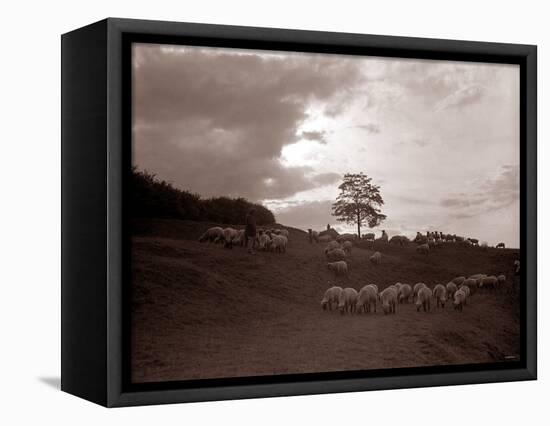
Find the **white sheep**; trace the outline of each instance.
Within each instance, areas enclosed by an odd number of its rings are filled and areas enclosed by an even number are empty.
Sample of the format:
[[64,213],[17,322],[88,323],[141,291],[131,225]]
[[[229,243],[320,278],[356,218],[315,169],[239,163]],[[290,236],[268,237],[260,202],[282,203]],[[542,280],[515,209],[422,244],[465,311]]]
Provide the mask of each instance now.
[[446,286],[447,293],[450,299],[454,298],[454,294],[458,289],[457,285],[453,282],[451,280]]
[[417,298],[419,290],[423,287],[426,287],[426,284],[419,282],[420,283],[416,283],[413,287],[413,297],[416,298]]
[[269,249],[272,241],[271,240],[270,236],[266,233],[262,233],[259,237],[259,249],[265,251]]
[[472,295],[476,293],[478,288],[478,284],[477,280],[468,278],[459,286],[459,288],[463,286],[469,287],[470,293]]
[[458,276],[460,277],[456,277],[451,281],[458,286],[462,284],[465,281],[466,277],[462,276]]
[[423,308],[424,312],[429,312],[431,309],[431,305],[432,291],[426,286],[424,286],[419,288],[418,293],[416,304],[417,311],[420,311],[421,308]]
[[326,256],[328,260],[333,262],[336,261],[345,260],[346,258],[346,253],[343,249],[339,248],[326,252]]
[[271,241],[271,250],[275,252],[284,253],[286,252],[287,240],[286,236],[280,235],[274,235]]
[[502,274],[498,276],[497,275],[498,284],[498,288],[500,288],[504,286],[506,282],[506,276]]
[[236,236],[233,238],[232,243],[234,245],[239,245],[243,246],[244,245],[245,237],[245,231],[246,230],[242,229],[238,231]]
[[348,233],[344,234],[342,234],[337,237],[336,240],[341,243],[347,241],[351,242],[356,240],[357,239],[357,235]]
[[384,314],[392,313],[395,314],[396,312],[397,296],[397,292],[394,286],[390,286],[385,289],[380,293],[380,297]]
[[224,247],[231,248],[232,248],[232,244],[235,237],[237,237],[238,233],[236,229],[228,227],[228,228],[223,229],[223,241]]
[[348,276],[348,267],[346,262],[344,261],[337,261],[335,262],[331,262],[327,263],[327,268],[335,273],[335,275],[343,275]]
[[466,296],[465,292],[461,289],[460,289],[455,292],[453,304],[454,304],[454,309],[459,311],[462,312],[463,307],[466,303]]
[[399,282],[398,282],[393,285],[396,289],[398,297],[399,297],[400,290],[403,284]]
[[344,250],[347,255],[351,254],[352,249],[353,245],[351,241],[344,241],[342,245],[342,249]]
[[381,253],[377,251],[369,258],[370,262],[376,265],[378,265],[381,263],[382,257]]
[[498,284],[498,280],[496,276],[489,276],[481,278],[479,286],[481,288],[490,288],[494,290],[495,290]]
[[212,227],[207,230],[207,231],[203,233],[199,239],[199,242],[209,241],[210,242],[216,242],[222,238],[223,238],[223,228],[219,227]]
[[332,237],[329,235],[322,235],[324,236],[319,236],[318,239],[319,242],[330,242],[332,241]]
[[467,304],[467,300],[468,300],[471,294],[471,291],[469,286],[464,284],[458,288],[463,291],[461,292],[464,292],[465,296],[464,304]]
[[376,311],[377,291],[373,285],[365,285],[360,291],[358,295],[357,306],[357,311],[360,312],[362,308],[365,313],[370,313],[373,306],[375,313]]
[[332,310],[333,302],[338,307],[339,299],[340,295],[342,291],[342,288],[338,286],[334,286],[327,289],[321,302],[321,306],[323,310]]
[[409,303],[412,293],[412,287],[408,284],[402,284],[400,288],[398,294],[398,299],[399,303]]
[[378,294],[379,290],[377,285],[375,284],[368,284],[368,286],[371,286],[375,291],[378,296]]
[[430,250],[430,248],[428,244],[426,243],[427,244],[422,244],[416,247],[416,251],[421,254],[428,255]]
[[447,298],[447,292],[446,287],[441,284],[438,284],[434,287],[433,292],[433,297],[435,298],[436,302],[436,308],[443,307],[444,309]]
[[338,306],[339,310],[343,314],[347,312],[353,313],[356,309],[358,294],[356,290],[348,287],[342,290],[340,294]]
[[281,235],[286,237],[288,241],[289,237],[289,231],[286,229],[280,229],[278,233],[278,235]]
[[331,251],[336,249],[340,249],[341,248],[340,244],[336,241],[330,241],[329,243],[324,250],[325,255],[326,254]]

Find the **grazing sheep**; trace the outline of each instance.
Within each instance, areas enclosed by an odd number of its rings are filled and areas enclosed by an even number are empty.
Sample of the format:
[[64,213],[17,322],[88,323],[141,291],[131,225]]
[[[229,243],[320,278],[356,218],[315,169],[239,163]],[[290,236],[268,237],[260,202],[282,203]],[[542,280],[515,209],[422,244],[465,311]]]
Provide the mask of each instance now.
[[333,262],[336,261],[345,260],[346,258],[346,253],[343,249],[339,248],[330,251],[326,253],[326,256],[328,260]]
[[469,286],[463,284],[459,289],[460,290],[465,293],[465,297],[464,304],[467,304],[467,301],[471,294],[470,287],[467,287]]
[[399,296],[400,288],[401,288],[403,284],[399,282],[398,282],[393,285],[395,288],[397,292],[398,297]]
[[344,234],[342,234],[337,237],[336,240],[336,241],[341,243],[347,241],[352,242],[356,240],[357,239],[357,235],[348,233]]
[[479,288],[485,288],[490,289],[488,288],[495,290],[498,284],[498,280],[496,276],[488,276],[481,279],[479,284]]
[[323,310],[332,310],[333,302],[338,307],[339,299],[340,295],[342,291],[342,288],[338,286],[334,286],[327,289],[321,302],[321,306]]
[[211,242],[217,242],[217,241],[222,239],[223,237],[223,228],[219,227],[212,227],[207,230],[207,231],[203,233],[199,239],[199,242],[202,242],[206,241]]
[[415,239],[413,240],[415,243],[422,244],[426,244],[428,240],[428,238],[420,233],[421,232],[417,232]]
[[409,303],[411,297],[413,292],[412,287],[408,284],[402,284],[400,288],[398,294],[398,302],[401,303]]
[[381,253],[377,251],[369,258],[370,262],[376,265],[379,265],[381,262],[382,257]]
[[342,249],[344,250],[347,255],[351,254],[352,248],[353,245],[351,241],[345,241],[342,245]]
[[332,237],[329,235],[318,236],[318,241],[323,243],[326,242],[330,242],[332,241]]
[[384,290],[380,293],[380,297],[382,304],[382,308],[385,315],[389,313],[396,314],[397,294],[395,287],[391,286]]
[[468,297],[471,293],[472,295],[476,293],[478,288],[478,284],[477,280],[469,278],[465,280],[464,280],[462,284],[458,286],[460,288],[464,286],[468,288],[469,290],[469,292]]
[[474,246],[479,246],[479,240],[475,238],[468,238],[467,241],[468,241]]
[[462,312],[463,307],[466,303],[466,296],[465,292],[461,289],[460,289],[455,292],[453,304],[454,304],[454,309],[459,311]]
[[425,310],[423,311],[428,313],[431,309],[431,305],[432,291],[427,287],[425,286],[420,288],[418,291],[418,295],[416,303],[417,312],[421,309]]
[[392,237],[391,238],[389,241],[390,244],[396,244],[402,246],[406,245],[409,241],[409,240],[406,236],[402,235],[396,235]]
[[287,238],[288,241],[289,237],[289,231],[286,229],[281,229],[278,231],[278,235],[281,235]]
[[237,234],[233,239],[232,243],[233,245],[237,245],[244,246],[245,238],[245,231],[246,230],[242,229],[238,231]]
[[223,229],[222,242],[223,240],[224,247],[228,248],[232,248],[234,246],[232,245],[234,238],[238,237],[238,232],[236,229],[228,227],[228,228]]
[[498,284],[498,288],[504,287],[506,282],[506,276],[502,274],[498,276],[497,275]]
[[265,251],[269,249],[271,245],[272,240],[271,239],[267,233],[262,233],[258,238],[259,240],[258,244],[259,246],[259,250]]
[[361,307],[365,313],[370,313],[373,307],[376,313],[377,291],[373,285],[365,285],[360,291],[358,295],[357,306],[357,311],[361,313]]
[[416,283],[413,288],[413,297],[416,298],[421,287],[426,287],[426,284],[419,282],[420,283]]
[[447,294],[446,287],[441,284],[438,284],[434,287],[433,292],[433,297],[435,298],[436,302],[436,308],[440,308],[438,307],[444,308],[447,298]]
[[500,248],[504,249],[505,247],[505,243],[503,242],[499,242],[496,246],[496,248]]
[[374,240],[375,238],[375,234],[373,233],[367,233],[362,236],[362,239],[369,240]]
[[446,285],[447,294],[451,300],[454,296],[454,294],[458,289],[457,285],[452,281]]
[[[480,287],[481,281],[481,280],[487,276],[486,274],[474,274],[469,277],[469,279],[474,279],[476,282],[478,287]],[[469,284],[469,287],[471,287],[471,284]]]
[[462,276],[457,277],[453,278],[452,282],[458,286],[462,284],[466,279],[466,277]]
[[429,254],[430,248],[428,244],[422,244],[418,246],[417,245],[416,250],[417,252],[422,254],[427,255]]
[[287,243],[288,241],[286,237],[282,235],[274,235],[271,241],[271,250],[275,252],[284,253],[286,253],[286,249]]
[[327,268],[335,273],[335,275],[343,275],[348,276],[348,267],[346,262],[344,261],[337,261],[335,262],[331,262],[327,263]]
[[341,293],[340,292],[338,307],[342,315],[346,312],[352,313],[355,312],[356,306],[357,304],[358,294],[356,290],[350,287],[343,289]]
[[379,291],[378,286],[375,284],[368,284],[368,286],[371,286],[375,291],[378,296]]
[[336,241],[332,241],[331,240],[324,250],[325,254],[326,254],[330,251],[334,250],[335,249],[339,249],[341,248],[340,244]]

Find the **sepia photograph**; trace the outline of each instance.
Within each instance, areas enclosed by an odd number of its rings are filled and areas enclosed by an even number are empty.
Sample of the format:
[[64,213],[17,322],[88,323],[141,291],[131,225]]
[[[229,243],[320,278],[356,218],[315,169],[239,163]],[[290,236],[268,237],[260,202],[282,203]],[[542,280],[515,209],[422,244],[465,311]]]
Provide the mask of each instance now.
[[134,42],[131,50],[132,166],[129,190],[130,252],[130,382],[143,383],[441,366],[479,365],[520,361],[520,65],[509,64],[262,50]]

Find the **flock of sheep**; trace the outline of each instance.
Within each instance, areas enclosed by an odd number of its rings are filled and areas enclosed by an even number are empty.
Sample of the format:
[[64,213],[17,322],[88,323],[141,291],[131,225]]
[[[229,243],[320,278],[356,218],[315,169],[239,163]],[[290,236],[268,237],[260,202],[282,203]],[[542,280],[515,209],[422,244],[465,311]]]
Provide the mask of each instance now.
[[[234,246],[243,246],[246,244],[245,229],[238,230],[230,227],[226,228],[216,227],[211,227],[199,237],[199,242],[210,242],[223,244],[224,247],[231,248]],[[255,238],[255,244],[259,250],[272,252],[285,253],[288,243],[289,235],[289,231],[285,229],[260,229]]]
[[[471,296],[481,289],[497,290],[505,285],[506,278],[503,274],[498,276],[482,274],[476,274],[468,277],[462,276],[453,279],[445,285],[437,283],[432,289],[423,283],[417,283],[413,286],[403,283],[391,285],[380,292],[376,284],[367,284],[358,291],[350,287],[331,286],[325,293],[321,303],[323,310],[331,310],[335,307],[342,313],[367,313],[376,312],[377,304],[381,305],[384,314],[396,314],[396,305],[414,302],[418,311],[430,312],[434,305],[436,309],[444,308],[448,300],[452,301],[455,309],[461,312]],[[373,233],[364,235],[362,239],[371,242],[379,242],[404,246],[410,243],[416,243],[417,252],[426,254],[444,244],[456,243],[485,248],[488,244],[480,243],[477,239],[436,232],[418,233],[412,241],[401,235],[395,235],[390,239],[384,230],[378,239]],[[309,242],[327,242],[324,252],[327,260],[327,268],[338,276],[348,276],[348,266],[346,259],[351,253],[354,244],[359,238],[354,234],[340,234],[324,232],[318,233],[309,229]],[[260,229],[254,239],[258,250],[285,253],[290,232],[285,229]],[[198,241],[219,243],[228,248],[246,244],[245,231],[232,228],[212,227],[202,234]],[[377,251],[368,258],[373,265],[380,265],[383,255]],[[504,248],[504,243],[498,243],[496,248]],[[519,270],[519,260],[514,266]]]
[[384,314],[395,314],[397,304],[415,302],[417,311],[430,312],[434,303],[436,309],[444,308],[448,299],[452,301],[455,310],[462,312],[463,307],[474,293],[481,289],[497,290],[505,284],[507,278],[503,275],[495,276],[488,276],[484,274],[476,274],[469,277],[461,276],[455,278],[445,285],[437,283],[431,290],[425,283],[417,283],[413,286],[408,284],[398,283],[389,286],[380,292],[376,284],[368,284],[361,288],[359,292],[350,287],[344,288],[337,286],[333,286],[327,289],[321,302],[322,310],[332,310],[334,306],[342,313],[367,313],[376,312],[378,303],[380,303]]

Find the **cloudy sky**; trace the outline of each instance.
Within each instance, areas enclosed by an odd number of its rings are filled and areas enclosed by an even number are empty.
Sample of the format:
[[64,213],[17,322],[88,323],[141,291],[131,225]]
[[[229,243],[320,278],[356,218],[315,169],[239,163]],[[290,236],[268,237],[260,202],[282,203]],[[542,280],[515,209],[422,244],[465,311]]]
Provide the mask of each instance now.
[[147,170],[183,189],[198,193],[205,197],[222,195],[247,198],[264,204],[273,210],[279,223],[304,229],[323,229],[328,222],[341,230],[356,229],[338,222],[330,214],[343,174],[363,172],[380,185],[387,220],[378,228],[411,236],[418,230],[435,230],[480,238],[492,244],[502,241],[512,247],[519,247],[519,70],[518,66],[459,62],[398,59],[145,44],[135,44],[133,50],[133,162],[138,168]]

